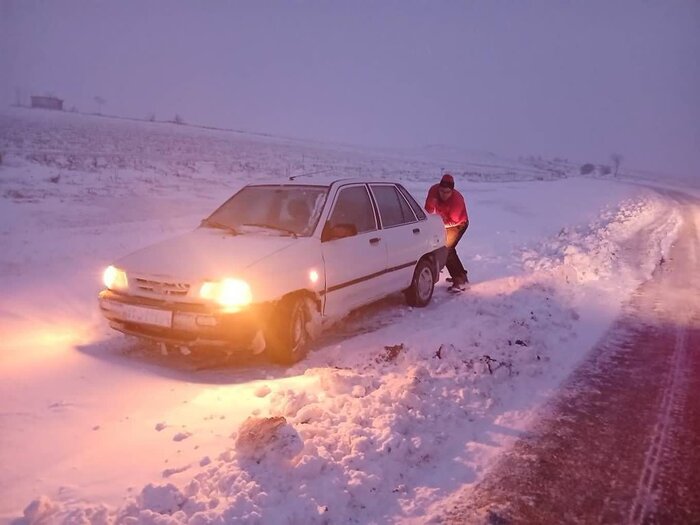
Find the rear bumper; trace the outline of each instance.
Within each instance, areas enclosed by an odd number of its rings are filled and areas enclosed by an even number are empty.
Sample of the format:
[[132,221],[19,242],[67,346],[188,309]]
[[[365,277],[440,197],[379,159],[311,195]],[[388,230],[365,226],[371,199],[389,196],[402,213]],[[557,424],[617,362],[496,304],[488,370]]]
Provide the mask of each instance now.
[[437,276],[445,265],[449,250],[446,246],[443,246],[434,251],[436,264],[437,266],[437,270],[436,274]]
[[122,294],[107,290],[103,290],[98,297],[100,308],[111,327],[123,333],[155,341],[192,347],[223,346],[242,349],[252,349],[261,331],[270,317],[271,308],[264,305],[258,305],[236,313],[224,313],[202,304],[178,303],[168,302]]

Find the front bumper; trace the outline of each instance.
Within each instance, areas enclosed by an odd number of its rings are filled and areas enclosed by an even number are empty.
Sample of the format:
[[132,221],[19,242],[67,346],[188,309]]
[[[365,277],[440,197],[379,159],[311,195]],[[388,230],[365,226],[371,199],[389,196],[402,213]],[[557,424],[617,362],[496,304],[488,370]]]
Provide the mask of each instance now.
[[271,308],[265,305],[257,305],[236,313],[223,313],[205,304],[180,303],[122,294],[109,290],[103,290],[98,297],[100,308],[111,327],[121,332],[154,341],[180,345],[189,347],[222,346],[252,350],[259,338],[259,334],[270,318]]

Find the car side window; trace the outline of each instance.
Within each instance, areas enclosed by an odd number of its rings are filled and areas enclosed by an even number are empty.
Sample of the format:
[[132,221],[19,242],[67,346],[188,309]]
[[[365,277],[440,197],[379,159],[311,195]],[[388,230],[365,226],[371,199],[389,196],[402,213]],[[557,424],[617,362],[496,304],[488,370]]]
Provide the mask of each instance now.
[[415,217],[409,205],[399,193],[395,186],[391,185],[371,185],[372,191],[376,199],[383,227],[389,227],[416,221]]
[[409,192],[401,185],[397,185],[398,189],[408,202],[413,211],[418,219],[419,220],[423,220],[427,217],[422,207],[417,202]]
[[376,221],[371,201],[368,192],[364,186],[353,186],[340,190],[333,210],[328,221],[333,228],[342,225],[351,225],[355,227],[358,233],[373,231],[377,229]]

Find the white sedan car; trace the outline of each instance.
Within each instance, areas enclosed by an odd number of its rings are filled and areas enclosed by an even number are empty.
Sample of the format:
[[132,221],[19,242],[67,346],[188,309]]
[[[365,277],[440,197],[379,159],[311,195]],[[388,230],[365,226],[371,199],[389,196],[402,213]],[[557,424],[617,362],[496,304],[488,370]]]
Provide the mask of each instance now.
[[269,184],[251,184],[242,188],[191,232],[139,250],[115,262],[104,271],[105,289],[99,293],[99,306],[112,327],[124,333],[187,350],[197,347],[221,346],[256,353],[266,350],[277,362],[292,363],[304,357],[309,343],[320,329],[357,308],[397,292],[403,292],[409,305],[421,307],[430,303],[435,283],[446,259],[445,232],[440,217],[428,215],[401,184],[382,181],[339,180],[327,185],[292,182]]

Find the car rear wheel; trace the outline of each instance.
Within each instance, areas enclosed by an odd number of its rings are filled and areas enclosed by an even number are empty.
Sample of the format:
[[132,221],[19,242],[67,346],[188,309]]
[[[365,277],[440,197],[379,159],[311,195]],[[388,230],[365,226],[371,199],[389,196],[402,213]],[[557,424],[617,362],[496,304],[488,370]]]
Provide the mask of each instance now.
[[425,307],[430,301],[433,295],[435,279],[434,278],[434,268],[429,259],[425,258],[419,261],[415,269],[411,285],[405,292],[406,301],[410,306],[421,307]]
[[281,301],[266,333],[266,348],[271,358],[278,363],[288,365],[294,364],[306,356],[311,338],[307,328],[310,318],[308,302],[301,296],[291,296]]

